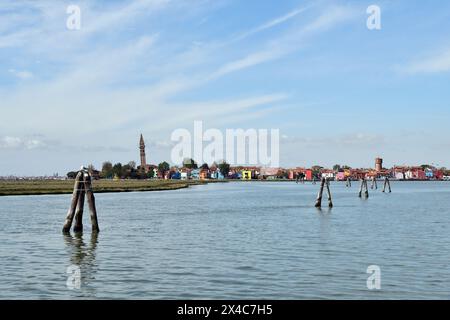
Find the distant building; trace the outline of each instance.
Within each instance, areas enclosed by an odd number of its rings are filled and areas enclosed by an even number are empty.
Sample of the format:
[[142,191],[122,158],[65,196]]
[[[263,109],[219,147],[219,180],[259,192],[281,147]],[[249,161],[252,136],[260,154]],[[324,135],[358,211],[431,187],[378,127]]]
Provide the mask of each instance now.
[[180,172],[180,178],[181,180],[185,180],[189,179],[190,175],[190,172],[184,171],[185,172]]
[[342,181],[346,180],[346,176],[344,171],[340,171],[336,173],[336,180],[338,181]]
[[282,168],[273,168],[269,167],[267,168],[261,168],[260,170],[260,174],[263,179],[274,179],[277,177],[278,173],[281,169]]
[[199,176],[200,180],[204,180],[209,179],[210,176],[209,169],[200,169]]
[[139,146],[140,152],[140,167],[139,165],[138,169],[142,170],[146,173],[150,172],[151,170],[155,171],[155,166],[149,165],[147,164],[146,159],[145,143],[144,140],[142,133],[140,136]]
[[142,133],[140,136],[140,147],[139,145],[140,151],[140,157],[141,167],[145,167],[146,165],[146,159],[145,144]]
[[432,168],[425,168],[425,174],[426,178],[431,179],[433,179],[435,177],[435,173]]
[[335,179],[335,174],[334,170],[328,169],[322,169],[321,172],[321,177],[324,178],[331,180]]
[[383,159],[381,158],[376,158],[375,163],[375,170],[379,172],[380,171],[382,171],[383,167]]
[[210,169],[210,178],[213,179],[224,179],[224,176],[223,175],[218,168],[214,167],[212,168],[214,169]]
[[410,180],[427,180],[427,178],[424,170],[420,167],[413,167],[411,168],[405,172],[405,179]]
[[297,167],[299,168],[294,169],[295,174],[301,178],[308,181],[312,181],[313,179],[313,171],[310,169],[301,168]]
[[252,171],[250,170],[242,170],[242,179],[245,180],[252,180]]
[[190,172],[190,178],[195,180],[199,180],[200,178],[200,169],[192,169]]

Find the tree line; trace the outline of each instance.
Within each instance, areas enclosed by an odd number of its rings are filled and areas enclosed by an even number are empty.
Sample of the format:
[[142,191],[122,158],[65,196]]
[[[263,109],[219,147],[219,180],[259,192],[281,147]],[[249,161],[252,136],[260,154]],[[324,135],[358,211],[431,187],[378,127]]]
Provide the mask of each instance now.
[[[98,177],[102,179],[111,179],[115,178],[126,179],[150,179],[155,177],[155,173],[159,173],[163,176],[171,170],[170,164],[165,161],[158,164],[156,172],[153,169],[146,172],[145,168],[137,167],[135,162],[131,161],[124,165],[120,162],[113,164],[108,161],[102,163],[102,169],[98,170],[92,165],[88,165],[88,169],[91,173],[98,173]],[[185,159],[183,162],[183,167],[190,169],[209,169],[209,165],[205,163],[199,167],[193,159]],[[215,164],[211,165],[217,167],[224,176],[227,177],[230,170],[230,165],[224,161],[217,165]],[[77,171],[71,171],[67,173],[67,178],[73,179],[77,176]]]

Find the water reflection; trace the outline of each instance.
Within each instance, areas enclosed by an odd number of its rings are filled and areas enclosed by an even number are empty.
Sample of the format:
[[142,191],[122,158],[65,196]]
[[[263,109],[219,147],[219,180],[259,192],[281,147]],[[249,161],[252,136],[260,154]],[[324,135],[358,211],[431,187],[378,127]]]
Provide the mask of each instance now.
[[326,208],[328,209],[323,209],[319,207],[320,208],[316,208],[317,210],[318,215],[322,217],[325,217],[331,215],[332,211],[332,208],[328,207]]
[[320,208],[317,208],[317,213],[319,217],[320,229],[320,233],[321,239],[326,240],[329,238],[330,234],[330,221],[332,217],[332,208],[328,208],[324,209]]
[[98,232],[92,232],[91,234],[90,241],[86,244],[83,238],[83,233],[64,233],[64,238],[70,259],[67,266],[74,265],[79,267],[81,271],[81,290],[89,295],[95,296],[95,291],[91,285],[95,280],[95,275],[97,271],[96,256],[96,250],[98,243]]

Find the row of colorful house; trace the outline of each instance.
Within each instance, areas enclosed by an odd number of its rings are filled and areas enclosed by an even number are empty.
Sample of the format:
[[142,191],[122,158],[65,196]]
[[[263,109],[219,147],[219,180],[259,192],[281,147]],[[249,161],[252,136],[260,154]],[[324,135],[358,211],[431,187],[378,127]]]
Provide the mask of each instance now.
[[321,168],[312,169],[310,168],[289,168],[291,169],[279,168],[247,167],[231,167],[226,177],[220,172],[219,168],[213,167],[206,169],[198,169],[180,168],[174,167],[163,175],[158,172],[155,176],[165,179],[179,179],[183,180],[190,179],[198,180],[215,179],[226,179],[257,180],[272,180],[279,179],[309,181],[317,180],[324,178],[337,181],[356,180],[363,178],[373,178],[382,179],[385,177],[398,180],[450,180],[450,176],[445,175],[444,171],[434,168],[412,167],[396,166],[391,169],[383,169],[378,171],[373,169],[344,169],[336,170]]

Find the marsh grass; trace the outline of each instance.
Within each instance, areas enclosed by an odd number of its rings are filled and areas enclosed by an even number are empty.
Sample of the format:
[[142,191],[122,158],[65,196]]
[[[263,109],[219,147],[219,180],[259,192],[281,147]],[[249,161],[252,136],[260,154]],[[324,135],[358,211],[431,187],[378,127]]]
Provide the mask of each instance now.
[[[188,187],[192,185],[206,184],[206,181],[192,181],[170,180],[94,180],[93,185],[94,193],[121,192],[155,191],[174,190]],[[0,196],[21,195],[33,195],[56,194],[68,194],[73,192],[74,180],[25,180],[23,181],[0,181]]]

